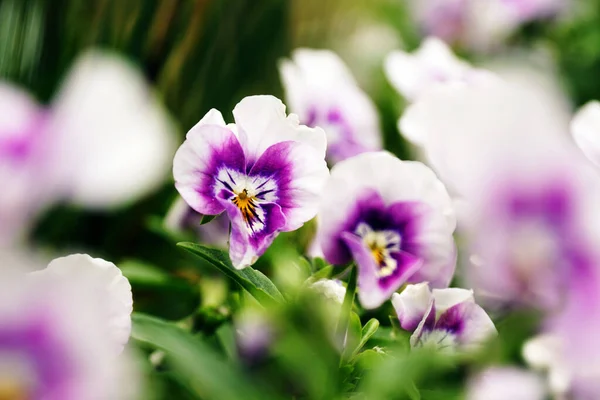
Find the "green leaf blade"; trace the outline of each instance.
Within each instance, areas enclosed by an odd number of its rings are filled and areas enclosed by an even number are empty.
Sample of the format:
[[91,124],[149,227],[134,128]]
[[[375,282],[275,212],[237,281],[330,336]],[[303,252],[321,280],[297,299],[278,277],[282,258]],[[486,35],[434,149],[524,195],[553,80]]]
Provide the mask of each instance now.
[[188,242],[183,242],[176,244],[180,247],[205,260],[247,291],[260,302],[264,304],[276,303],[284,301],[284,297],[272,281],[261,272],[250,267],[240,270],[235,269],[232,264],[227,253],[221,250],[216,249]]

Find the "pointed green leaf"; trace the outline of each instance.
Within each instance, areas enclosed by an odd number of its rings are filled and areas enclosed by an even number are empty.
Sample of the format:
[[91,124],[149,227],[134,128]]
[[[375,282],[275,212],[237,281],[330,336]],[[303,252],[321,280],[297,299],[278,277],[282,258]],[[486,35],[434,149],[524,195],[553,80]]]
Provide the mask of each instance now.
[[379,327],[379,322],[376,318],[372,318],[366,323],[362,329],[361,337],[360,341],[356,347],[353,352],[352,357],[355,357],[358,353],[366,344],[371,337],[375,334]]
[[221,250],[211,248],[193,243],[184,242],[178,244],[178,246],[207,261],[247,291],[261,303],[265,303],[282,302],[284,299],[281,293],[269,278],[257,270],[250,267],[240,270],[235,269],[232,264],[227,253]]
[[208,223],[215,219],[218,215],[202,215],[202,217],[200,221],[200,225],[203,225]]

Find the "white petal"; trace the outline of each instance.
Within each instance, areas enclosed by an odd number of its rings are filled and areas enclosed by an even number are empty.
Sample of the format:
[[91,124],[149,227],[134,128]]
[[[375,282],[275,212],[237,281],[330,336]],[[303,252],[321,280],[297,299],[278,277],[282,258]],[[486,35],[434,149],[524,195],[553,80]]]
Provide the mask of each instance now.
[[522,354],[526,362],[533,368],[547,372],[549,385],[553,393],[567,393],[571,386],[572,374],[568,371],[568,367],[563,355],[563,348],[559,337],[551,334],[542,334],[527,341],[523,347]]
[[209,110],[205,115],[197,124],[197,126],[206,125],[213,125],[226,126],[226,124],[222,115],[220,111],[213,108],[213,109]]
[[[85,254],[75,254],[53,260],[46,269],[29,274],[36,279],[52,281],[54,279],[77,287],[81,295],[89,296],[89,302],[95,302],[106,314],[97,316],[105,327],[115,353],[121,352],[129,339],[131,328],[131,313],[133,309],[133,302],[131,288],[129,282],[114,264],[99,258],[93,258]],[[83,299],[72,299],[76,301],[83,301]]]
[[460,288],[447,288],[445,289],[433,289],[432,294],[435,301],[436,312],[439,314],[456,305],[461,303],[468,302],[474,302],[473,290],[462,289]]
[[310,285],[310,288],[330,299],[334,300],[341,305],[343,302],[344,297],[346,292],[346,288],[342,285],[340,281],[329,279],[322,279],[317,281]]
[[91,207],[113,207],[146,194],[157,187],[167,176],[175,148],[173,128],[164,110],[157,102],[140,72],[136,68],[117,56],[97,51],[87,53],[79,59],[68,76],[53,106],[54,116],[51,129],[60,141],[62,149],[59,159],[63,167],[60,176],[69,192],[70,199],[75,203]]
[[[392,52],[385,61],[384,67],[387,77],[395,88],[409,101],[414,101],[426,91],[439,84],[465,79],[465,76],[471,68],[468,64],[458,59],[444,42],[431,36],[423,42],[420,48],[411,54],[401,51]],[[409,137],[411,141],[417,137]]]
[[571,132],[576,143],[588,158],[595,164],[600,166],[600,102],[596,101],[592,101],[583,106],[576,114],[571,123]]
[[[569,146],[564,137],[568,122],[565,110],[556,108],[557,102],[548,98],[548,91],[534,83],[530,85],[498,81],[479,86],[459,85],[447,85],[430,91],[407,109],[402,118],[402,128],[415,130],[414,134],[423,138],[424,148],[428,160],[445,183],[460,194],[469,193],[477,183],[489,178],[490,174],[497,173],[497,165],[507,168],[526,170],[539,167],[539,159],[551,161],[553,155],[546,154],[540,147],[539,142],[563,141],[565,148]],[[510,164],[506,157],[519,162]]]
[[325,158],[326,142],[325,132],[319,128],[310,128],[303,125],[299,125],[297,117],[292,116],[288,117],[285,112],[285,105],[277,98],[267,95],[261,96],[250,96],[243,99],[236,105],[233,112],[240,139],[246,150],[246,154],[252,160],[256,160],[267,148],[276,143],[290,140],[305,143],[314,148],[320,158]]
[[509,367],[492,367],[480,373],[469,382],[466,400],[541,400],[545,399],[546,393],[542,379],[535,374],[521,369]]
[[433,297],[427,282],[423,282],[415,285],[409,285],[399,294],[395,292],[392,296],[392,303],[396,312],[402,328],[410,331],[414,331],[422,320],[430,307]]

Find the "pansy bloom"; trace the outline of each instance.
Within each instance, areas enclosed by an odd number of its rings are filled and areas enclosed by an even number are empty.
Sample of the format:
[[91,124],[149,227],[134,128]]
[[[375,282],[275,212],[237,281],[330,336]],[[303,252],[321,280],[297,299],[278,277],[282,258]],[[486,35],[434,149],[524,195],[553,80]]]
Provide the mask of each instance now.
[[336,164],[323,194],[319,215],[318,240],[327,261],[333,264],[342,265],[354,260],[358,268],[358,296],[364,308],[376,308],[388,299],[403,283],[429,281],[433,287],[447,287],[455,269],[455,247],[452,235],[455,228],[455,221],[450,198],[443,185],[429,168],[419,162],[403,161],[386,152],[376,152],[363,154]]
[[428,284],[424,282],[419,284],[407,286],[400,294],[395,293],[391,299],[402,328],[413,332],[410,341],[412,347],[432,346],[444,351],[467,350],[475,348],[497,333],[492,321],[482,308],[475,303],[472,290],[456,288],[438,289],[430,290]]
[[413,15],[424,34],[438,37],[449,43],[457,43],[479,50],[487,50],[496,46],[506,39],[522,24],[535,20],[549,18],[567,9],[571,0],[409,0],[408,3]]
[[600,188],[597,175],[567,138],[569,118],[543,87],[519,85],[506,81],[484,87],[444,88],[431,93],[408,109],[403,117],[426,138],[427,157],[442,178],[462,197],[466,204],[462,222],[472,261],[467,276],[480,295],[499,306],[514,305],[534,307],[546,310],[556,310],[564,305],[573,283],[592,275],[597,248]]
[[226,211],[231,221],[230,256],[233,263],[237,268],[243,268],[252,264],[263,254],[279,232],[296,230],[315,216],[321,191],[329,174],[325,160],[326,138],[322,129],[300,125],[296,115],[287,116],[283,102],[271,96],[251,96],[242,100],[233,110],[235,124],[226,125],[220,112],[213,109],[195,126],[188,132],[186,139],[175,156],[173,171],[177,189],[186,202],[196,211],[205,215],[216,215]]
[[171,126],[166,114],[156,101],[144,79],[137,69],[119,57],[106,52],[90,51],[81,56],[67,76],[59,92],[49,107],[43,107],[21,90],[0,81],[0,180],[4,186],[0,194],[0,245],[11,244],[24,234],[34,218],[42,211],[56,202],[63,201],[94,208],[116,207],[148,193],[156,187],[166,175],[174,149]]
[[[128,341],[131,328],[132,295],[129,283],[114,264],[84,255],[74,255],[53,260],[45,270],[26,274],[13,265],[3,265],[0,296],[0,397],[12,399],[38,399],[61,400],[92,399],[124,399],[133,394],[129,388],[137,386],[126,354],[122,354],[123,348]],[[121,385],[126,380],[127,387]]]
[[411,53],[398,50],[392,52],[387,56],[384,66],[386,75],[396,90],[408,101],[414,101],[426,91],[438,85],[456,82],[474,83],[486,79],[491,79],[492,74],[485,70],[477,69],[455,56],[447,44],[435,37],[429,37],[424,40],[419,48]]
[[336,54],[327,50],[296,49],[293,54],[291,60],[283,60],[280,65],[280,72],[286,95],[286,101],[291,111],[299,116],[301,123],[310,126],[319,126],[325,130],[328,144],[327,153],[328,159],[332,164],[363,152],[381,150],[382,142],[377,112],[372,101],[359,87],[348,68]]

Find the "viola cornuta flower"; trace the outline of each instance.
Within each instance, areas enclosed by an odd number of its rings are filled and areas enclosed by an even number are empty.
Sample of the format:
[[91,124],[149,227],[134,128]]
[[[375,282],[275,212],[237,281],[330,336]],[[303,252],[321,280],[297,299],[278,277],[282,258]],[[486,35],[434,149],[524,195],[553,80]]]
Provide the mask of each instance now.
[[43,210],[59,200],[91,208],[106,208],[118,206],[146,194],[157,186],[165,176],[174,150],[171,125],[163,109],[159,106],[139,71],[122,59],[110,53],[91,51],[81,56],[65,79],[60,91],[49,107],[43,107],[22,91],[5,83],[0,83],[0,177],[4,188],[0,193],[0,245],[14,242],[25,231],[32,220]]
[[410,0],[408,3],[413,15],[424,34],[438,37],[449,43],[458,43],[479,50],[488,50],[500,44],[514,32],[519,26],[530,21],[552,17],[566,10],[570,2],[569,0]]
[[380,150],[382,146],[378,115],[373,102],[359,87],[348,68],[336,54],[327,50],[296,49],[293,54],[291,60],[283,60],[280,65],[280,72],[286,95],[286,101],[291,111],[299,116],[301,123],[310,126],[318,126],[324,129],[327,135],[327,158],[332,164],[363,152]]
[[358,270],[358,296],[364,308],[376,308],[388,299],[403,283],[429,281],[433,287],[447,287],[455,269],[455,246],[452,235],[455,228],[455,221],[450,198],[443,185],[429,168],[419,162],[403,161],[386,152],[376,152],[363,154],[336,164],[323,194],[320,210],[317,236],[326,260],[333,264],[341,265],[355,260]]
[[471,84],[483,83],[487,79],[493,79],[493,74],[485,70],[475,68],[455,56],[450,48],[441,40],[435,37],[429,37],[424,40],[418,49],[411,53],[398,50],[390,53],[385,60],[384,69],[389,80],[397,91],[408,101],[416,101],[424,92],[439,85],[460,82]]
[[431,93],[408,109],[404,116],[425,137],[428,159],[445,182],[461,195],[466,204],[463,224],[473,262],[466,275],[481,296],[498,305],[523,305],[555,311],[564,306],[566,300],[573,292],[574,284],[593,275],[597,257],[599,187],[596,173],[568,139],[569,117],[541,87],[516,86],[510,82],[500,82],[486,87],[444,88]]
[[402,328],[414,332],[410,339],[412,347],[432,346],[443,351],[468,350],[475,349],[497,333],[492,321],[482,308],[475,303],[472,290],[453,288],[430,290],[427,281],[419,284],[407,286],[400,294],[393,294],[392,302],[397,314]]
[[[27,398],[59,400],[94,399],[125,399],[132,395],[130,388],[137,386],[126,353],[121,353],[128,340],[131,328],[132,295],[129,283],[114,264],[84,255],[73,255],[53,260],[45,270],[28,274],[4,266],[0,294],[0,392],[2,398],[18,399]],[[126,388],[121,385],[126,382]]]
[[233,110],[235,124],[226,125],[220,112],[213,109],[195,126],[188,132],[186,139],[175,156],[173,172],[179,193],[194,210],[205,215],[216,215],[226,211],[231,221],[230,256],[235,268],[243,268],[252,264],[267,249],[279,232],[296,230],[315,216],[323,186],[329,174],[325,160],[326,138],[323,130],[300,125],[295,114],[286,115],[284,103],[272,96],[251,96],[242,100]]

